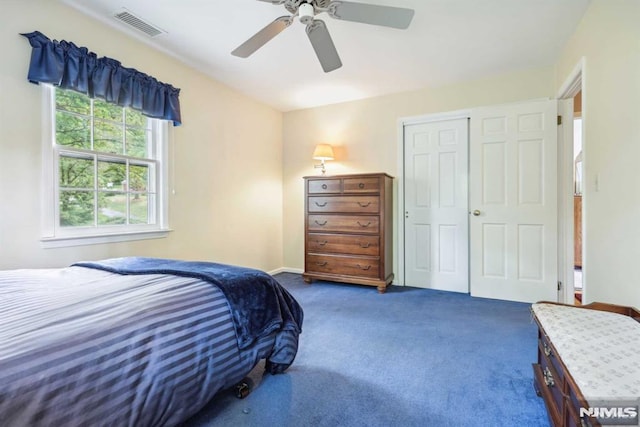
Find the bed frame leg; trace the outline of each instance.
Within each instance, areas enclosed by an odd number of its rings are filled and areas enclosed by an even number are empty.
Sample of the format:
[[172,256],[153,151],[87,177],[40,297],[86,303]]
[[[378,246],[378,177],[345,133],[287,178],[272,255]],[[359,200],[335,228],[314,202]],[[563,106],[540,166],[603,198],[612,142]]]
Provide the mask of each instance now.
[[253,381],[246,377],[234,386],[234,390],[236,398],[242,399],[246,398],[251,392],[253,388]]

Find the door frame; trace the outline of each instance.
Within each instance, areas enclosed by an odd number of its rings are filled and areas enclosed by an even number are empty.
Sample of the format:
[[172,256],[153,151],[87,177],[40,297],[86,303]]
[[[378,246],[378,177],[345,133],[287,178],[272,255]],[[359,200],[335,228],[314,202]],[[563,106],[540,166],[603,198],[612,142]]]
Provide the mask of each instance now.
[[[573,248],[574,234],[573,201],[573,126],[565,126],[563,121],[563,129],[559,140],[558,185],[559,202],[558,211],[558,264],[559,280],[564,284],[559,296],[560,301],[569,304],[574,304],[574,252]],[[582,57],[568,76],[558,91],[556,98],[561,106],[563,100],[572,99],[578,92],[582,92],[582,142],[583,164],[583,178],[587,163],[587,157],[585,124],[587,114],[584,107],[586,104],[585,81],[586,58]],[[588,195],[583,191],[582,240],[582,281],[583,301],[587,300],[587,278],[585,250],[588,237],[585,232],[585,225],[588,219],[584,214]],[[570,115],[573,116],[573,109]]]
[[394,263],[397,267],[394,281],[394,285],[405,286],[405,200],[404,195],[405,167],[404,163],[405,149],[405,138],[404,130],[404,126],[459,119],[470,119],[471,109],[460,110],[422,115],[399,118],[397,122],[398,136],[398,169],[397,190],[395,194],[397,195],[397,212],[399,220],[396,222],[397,228],[394,232],[397,237],[394,252]]

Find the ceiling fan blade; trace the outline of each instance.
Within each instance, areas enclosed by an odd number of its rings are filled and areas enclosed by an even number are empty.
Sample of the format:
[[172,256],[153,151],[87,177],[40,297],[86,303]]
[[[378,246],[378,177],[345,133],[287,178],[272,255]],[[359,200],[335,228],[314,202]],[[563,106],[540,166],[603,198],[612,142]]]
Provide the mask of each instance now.
[[324,71],[327,73],[341,67],[342,64],[334,44],[326,26],[322,20],[314,20],[306,28],[306,32]]
[[273,21],[233,51],[232,55],[244,58],[248,57],[285,29],[293,22],[293,16],[282,16]]
[[332,1],[328,8],[328,14],[332,17],[337,19],[356,22],[402,29],[407,29],[411,22],[415,12],[411,9],[351,2],[345,1]]

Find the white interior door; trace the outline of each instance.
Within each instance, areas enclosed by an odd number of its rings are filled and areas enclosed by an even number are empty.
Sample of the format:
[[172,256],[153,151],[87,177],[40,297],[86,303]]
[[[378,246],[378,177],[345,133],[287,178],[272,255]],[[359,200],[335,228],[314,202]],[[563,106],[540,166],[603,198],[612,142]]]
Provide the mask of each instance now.
[[407,125],[404,129],[404,156],[405,180],[404,184],[405,224],[405,285],[410,286],[469,293],[468,253],[468,119],[459,119]]
[[528,302],[543,300],[555,301],[557,297],[557,108],[556,101],[538,101],[519,104],[478,108],[472,111],[470,133],[470,287],[473,296]]

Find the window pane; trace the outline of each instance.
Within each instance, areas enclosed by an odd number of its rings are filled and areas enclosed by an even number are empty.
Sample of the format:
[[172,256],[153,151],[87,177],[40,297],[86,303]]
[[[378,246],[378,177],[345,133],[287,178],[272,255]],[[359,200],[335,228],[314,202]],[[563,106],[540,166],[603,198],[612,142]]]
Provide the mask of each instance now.
[[90,115],[90,100],[86,95],[69,90],[56,89],[55,93],[56,105],[56,110],[63,110],[86,115]]
[[126,199],[127,197],[125,193],[99,192],[98,195],[99,210],[98,215],[98,225],[109,225],[126,224],[126,214],[127,210],[126,205]]
[[64,227],[69,226],[94,226],[94,199],[92,191],[69,191],[61,190],[59,203],[60,217],[60,225]]
[[126,166],[125,161],[113,160],[98,160],[98,188],[102,190],[119,191],[127,191]]
[[134,225],[157,225],[159,216],[157,211],[159,199],[157,195],[158,164],[154,161],[161,151],[157,147],[155,120],[147,117],[137,111],[110,104],[101,99],[90,100],[86,95],[72,91],[67,91],[57,88],[55,92],[55,135],[57,148],[53,147],[59,175],[54,194],[58,196],[60,226],[91,228],[85,232],[90,234],[94,228],[117,226],[118,230]]
[[115,104],[108,103],[100,99],[94,99],[94,117],[100,119],[104,119],[112,121],[122,122],[123,118],[123,108]]
[[88,117],[82,117],[59,111],[56,114],[56,144],[60,145],[87,149],[91,149],[90,120]]
[[125,111],[125,118],[126,116],[125,122],[127,126],[140,128],[143,129],[149,129],[149,122],[148,118],[138,111],[127,108]]
[[64,156],[60,156],[59,161],[59,185],[63,188],[73,187],[77,188],[94,189],[94,163],[92,158],[84,158]]
[[101,152],[119,154],[123,154],[123,131],[122,126],[99,120],[95,120],[94,125],[94,149]]
[[148,145],[147,141],[149,141],[151,136],[151,131],[137,128],[132,128],[128,127],[126,133],[126,155],[131,156],[145,158],[149,158],[148,149]]
[[130,224],[149,224],[149,215],[148,194],[130,194]]
[[130,191],[141,192],[147,192],[149,188],[149,165],[139,165],[131,164],[129,170]]

